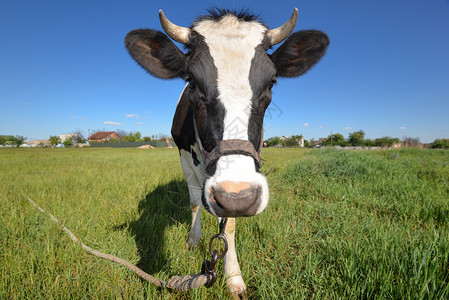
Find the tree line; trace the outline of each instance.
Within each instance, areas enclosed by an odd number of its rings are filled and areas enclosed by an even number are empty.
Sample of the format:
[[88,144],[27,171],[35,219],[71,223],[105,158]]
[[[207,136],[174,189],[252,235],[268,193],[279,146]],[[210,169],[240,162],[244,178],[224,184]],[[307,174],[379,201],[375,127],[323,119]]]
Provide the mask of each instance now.
[[[418,147],[423,145],[418,138],[405,137],[402,141],[400,139],[387,136],[381,138],[371,139],[366,139],[363,129],[355,132],[350,133],[346,140],[343,135],[339,133],[331,134],[327,138],[318,140],[312,139],[308,140],[304,140],[304,147],[313,148],[319,146],[336,146],[347,147],[351,146],[356,147],[391,147],[394,145],[401,144],[401,146],[410,147]],[[264,145],[268,147],[276,146],[281,147],[299,147],[299,141],[304,137],[301,135],[294,135],[288,138],[284,137],[273,137],[264,141]],[[431,148],[449,148],[449,139],[434,139],[436,140],[427,146]]]
[[132,131],[128,133],[124,131],[118,131],[120,132],[115,132],[121,137],[120,141],[119,141],[115,139],[112,139],[108,142],[141,142],[146,141],[144,142],[159,141],[165,141],[165,139],[169,137],[168,136],[164,134],[161,133],[157,134],[153,134],[150,136],[142,136],[141,132],[137,131],[134,132]]
[[[344,138],[343,135],[338,133],[329,135],[326,140],[321,144],[324,146],[343,146],[341,147],[351,146],[358,147],[356,146],[369,147],[390,147],[399,143],[401,139],[387,136],[381,138],[371,139],[365,139],[365,134],[363,130],[360,130],[355,132],[350,133],[347,139]],[[415,145],[419,145],[419,139],[415,139],[415,141],[410,141],[411,144]]]
[[[137,131],[133,132],[127,132],[123,130],[117,130],[113,132],[116,132],[121,139],[112,139],[108,141],[112,143],[125,142],[142,142],[161,141],[165,141],[168,136],[161,133],[157,134],[153,134],[150,136],[142,136],[141,132]],[[57,135],[53,135],[49,136],[48,141],[51,147],[54,147],[61,144],[65,147],[72,147],[77,144],[85,144],[88,140],[80,130],[71,132],[64,141]],[[20,147],[28,137],[17,135],[16,136],[10,135],[0,135],[0,146]],[[90,136],[98,132],[105,131],[107,130],[94,130],[90,131]],[[47,145],[41,144],[40,147],[44,147]],[[172,140],[171,136],[169,140]]]
[[[371,139],[365,139],[365,134],[363,130],[350,133],[346,140],[341,133],[331,134],[323,141],[311,139],[309,140],[304,140],[304,147],[314,148],[318,145],[323,146],[340,146],[344,147],[351,146],[374,147],[389,147],[401,143],[401,145],[408,147],[417,147],[421,145],[419,138],[415,138],[405,137],[401,142],[399,138],[394,138],[387,136],[381,138]],[[142,137],[141,131],[127,132],[123,130],[114,131],[120,136],[120,140],[112,139],[108,142],[137,142],[164,141],[168,136],[160,133]],[[300,135],[293,135],[289,137],[272,137],[264,141],[264,146],[269,147],[277,146],[284,147],[298,147],[303,136],[301,133]],[[50,136],[49,140],[51,147],[62,144],[66,147],[71,147],[78,143],[82,144],[88,142],[80,130],[73,132],[74,133],[63,141],[57,136]],[[0,135],[0,145],[7,146],[20,147],[27,138],[19,135],[14,136],[10,135]],[[428,147],[433,148],[449,149],[449,139],[442,139],[440,138],[433,141]],[[106,130],[93,130],[92,134],[98,132]]]
[[[168,137],[163,134],[154,134],[150,136],[144,136],[143,138],[141,132],[137,131],[133,132],[134,131],[127,132],[123,130],[118,130],[114,131],[121,138],[119,139],[113,138],[108,141],[109,143],[130,142],[141,142],[146,141],[144,142],[157,141],[164,141]],[[63,144],[65,148],[66,147],[71,147],[78,143],[83,144],[87,142],[87,140],[84,136],[82,132],[76,130],[72,135],[67,137],[65,141],[61,141],[60,136],[50,136],[49,141],[52,147],[59,144]],[[91,135],[95,134],[95,133],[104,131],[106,130],[91,130]]]

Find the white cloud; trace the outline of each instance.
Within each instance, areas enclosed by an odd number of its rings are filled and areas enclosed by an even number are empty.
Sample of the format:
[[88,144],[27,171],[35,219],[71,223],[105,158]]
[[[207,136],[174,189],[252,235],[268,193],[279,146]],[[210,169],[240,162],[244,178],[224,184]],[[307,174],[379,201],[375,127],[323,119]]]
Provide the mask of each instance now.
[[324,128],[326,126],[321,126],[323,125],[319,126],[319,128]]
[[69,116],[69,119],[75,119],[77,117],[73,116]]
[[84,121],[87,120],[87,117],[81,117],[80,119]]
[[122,124],[117,122],[107,121],[105,121],[104,124],[107,125],[112,125],[121,126]]
[[406,130],[408,128],[404,126],[402,126],[398,129],[402,130]]
[[24,102],[25,107],[26,106],[30,106],[32,104],[29,102]]
[[343,128],[343,130],[351,130],[354,128],[350,127],[347,127]]
[[138,119],[140,115],[138,114],[126,114],[124,115],[128,118],[133,118]]
[[143,125],[143,123],[141,122],[136,122],[135,125]]
[[304,123],[303,126],[304,127],[308,127],[310,125],[308,123]]

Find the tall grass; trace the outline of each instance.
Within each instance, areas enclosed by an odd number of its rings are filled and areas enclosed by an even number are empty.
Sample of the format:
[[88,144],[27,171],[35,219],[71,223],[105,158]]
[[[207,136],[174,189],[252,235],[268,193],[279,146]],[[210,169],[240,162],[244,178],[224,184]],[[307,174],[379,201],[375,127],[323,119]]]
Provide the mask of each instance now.
[[[446,299],[449,293],[449,152],[424,150],[356,151],[289,149],[266,149],[262,156],[266,161],[262,169],[269,181],[271,198],[268,208],[258,217],[237,219],[237,249],[243,276],[248,286],[248,297],[252,299],[355,298],[386,299]],[[114,254],[137,264],[148,273],[167,280],[170,276],[198,272],[203,258],[210,258],[207,249],[208,238],[217,231],[216,219],[203,211],[203,239],[198,247],[189,250],[185,245],[190,225],[190,216],[187,187],[179,164],[177,151],[165,149],[0,149],[0,290],[0,298],[79,298],[216,299],[229,298],[220,269],[218,282],[211,288],[180,293],[153,287],[122,267],[87,254],[70,240],[49,218],[36,210],[26,201],[26,195],[57,217],[86,244],[103,252]]]
[[[449,168],[447,152],[413,151],[352,152],[332,150],[310,152],[301,162],[294,164],[281,174],[279,179],[284,180],[279,199],[284,204],[289,201],[290,218],[297,234],[290,243],[301,249],[300,259],[292,258],[306,274],[313,272],[313,276],[305,276],[307,284],[302,291],[312,297],[379,298],[444,298],[448,296],[449,276],[449,234],[448,230],[449,212]],[[312,268],[303,258],[311,255]],[[433,173],[431,179],[422,174]],[[309,234],[311,239],[304,239]]]

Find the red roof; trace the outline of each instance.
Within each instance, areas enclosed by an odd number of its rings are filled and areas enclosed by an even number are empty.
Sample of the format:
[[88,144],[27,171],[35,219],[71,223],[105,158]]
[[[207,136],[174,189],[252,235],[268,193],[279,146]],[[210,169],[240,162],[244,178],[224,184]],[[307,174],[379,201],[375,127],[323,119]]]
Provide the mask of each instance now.
[[111,132],[98,132],[92,135],[87,139],[89,140],[102,140],[109,136],[113,134],[117,134],[113,131],[109,131]]

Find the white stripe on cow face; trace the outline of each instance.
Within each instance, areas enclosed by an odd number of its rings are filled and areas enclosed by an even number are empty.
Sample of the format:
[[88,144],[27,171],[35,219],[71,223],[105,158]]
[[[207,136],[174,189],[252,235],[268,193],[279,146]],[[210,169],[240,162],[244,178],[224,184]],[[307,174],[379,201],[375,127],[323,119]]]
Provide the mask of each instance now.
[[239,139],[248,140],[248,123],[251,110],[251,101],[253,94],[250,83],[249,78],[252,60],[255,54],[255,48],[262,43],[266,31],[266,27],[256,21],[250,22],[239,21],[234,15],[229,15],[222,18],[219,22],[211,20],[205,20],[198,23],[193,29],[203,36],[213,59],[218,73],[217,78],[218,98],[225,108],[223,140],[232,139]]
[[[223,140],[234,139],[248,140],[248,128],[252,105],[253,93],[249,79],[252,62],[256,52],[256,47],[262,43],[267,28],[255,21],[251,22],[239,21],[234,15],[227,15],[218,21],[206,20],[197,23],[192,29],[202,35],[212,57],[217,71],[217,79],[218,99],[225,109]],[[259,198],[257,202],[257,214],[264,210],[268,202],[268,185],[264,176],[256,171],[253,157],[241,155],[229,155],[220,157],[217,163],[215,174],[207,179],[204,186],[204,194],[209,211],[213,214],[220,215],[214,210],[218,209],[217,203],[211,201],[212,190],[224,182],[232,182],[249,183],[251,187],[260,189]]]

